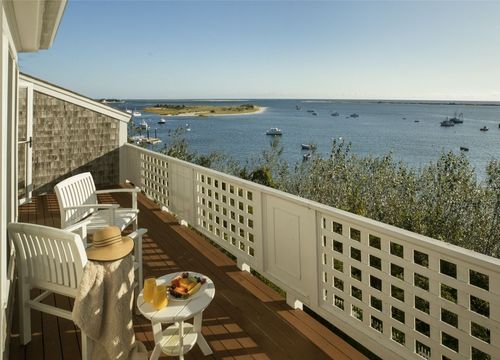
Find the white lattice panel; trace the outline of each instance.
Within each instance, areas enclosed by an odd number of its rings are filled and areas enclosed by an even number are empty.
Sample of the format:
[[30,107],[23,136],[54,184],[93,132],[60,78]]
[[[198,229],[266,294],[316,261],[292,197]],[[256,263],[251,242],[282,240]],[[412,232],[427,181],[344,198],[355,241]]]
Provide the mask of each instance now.
[[320,244],[320,275],[321,279],[320,302],[323,309],[350,322],[370,336],[378,339],[406,357],[414,356],[429,359],[491,359],[500,357],[500,350],[498,346],[499,318],[498,304],[499,298],[499,273],[476,265],[475,257],[469,257],[469,261],[464,261],[463,256],[455,257],[454,252],[442,247],[439,252],[424,242],[420,246],[397,237],[384,234],[383,229],[378,232],[372,226],[366,227],[323,214],[321,219]]
[[147,195],[160,204],[168,208],[169,206],[169,180],[168,169],[169,169],[167,157],[163,155],[154,155],[149,152],[144,152],[140,154],[140,164],[141,182],[143,190]]
[[[254,190],[223,177],[215,176],[211,173],[205,173],[201,171],[196,171],[196,203],[197,225],[206,232],[210,233],[212,239],[236,256],[248,259],[250,264],[255,263],[254,258],[262,254],[257,254],[256,241],[261,239],[256,230],[256,205],[261,206],[257,199],[258,194]],[[261,208],[258,209],[260,215]]]

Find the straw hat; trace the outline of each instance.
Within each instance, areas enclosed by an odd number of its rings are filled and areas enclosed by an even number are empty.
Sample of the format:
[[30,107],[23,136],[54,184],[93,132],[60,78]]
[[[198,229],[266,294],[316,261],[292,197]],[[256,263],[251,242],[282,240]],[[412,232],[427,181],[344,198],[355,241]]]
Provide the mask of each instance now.
[[107,261],[114,261],[122,258],[129,254],[132,250],[134,245],[133,240],[129,237],[122,237],[119,228],[110,226],[99,230],[94,233],[92,245],[86,249],[88,260]]

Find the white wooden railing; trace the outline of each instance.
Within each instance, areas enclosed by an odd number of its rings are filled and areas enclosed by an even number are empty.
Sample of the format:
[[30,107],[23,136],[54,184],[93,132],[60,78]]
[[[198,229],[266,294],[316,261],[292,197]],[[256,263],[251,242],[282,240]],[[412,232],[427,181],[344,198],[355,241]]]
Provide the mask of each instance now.
[[383,359],[403,358],[450,359],[500,359],[500,260],[467,250],[407,231],[247,181],[131,145],[126,143],[121,150],[121,177],[141,187],[147,195],[235,256],[241,269],[253,268],[286,291],[288,303],[296,308],[304,304]]

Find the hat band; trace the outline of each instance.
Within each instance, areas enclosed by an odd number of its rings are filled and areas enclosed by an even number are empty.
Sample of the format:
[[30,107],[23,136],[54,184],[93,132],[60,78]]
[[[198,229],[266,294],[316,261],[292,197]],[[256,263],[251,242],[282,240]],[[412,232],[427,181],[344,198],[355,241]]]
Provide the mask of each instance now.
[[93,246],[97,248],[99,247],[103,247],[115,244],[122,241],[122,238],[120,234],[116,234],[118,235],[109,238],[98,241],[93,243]]

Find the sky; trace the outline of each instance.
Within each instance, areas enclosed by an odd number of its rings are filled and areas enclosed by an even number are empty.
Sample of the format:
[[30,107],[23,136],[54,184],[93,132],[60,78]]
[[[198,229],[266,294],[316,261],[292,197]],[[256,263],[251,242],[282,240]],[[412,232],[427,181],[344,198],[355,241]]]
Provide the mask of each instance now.
[[53,45],[49,50],[20,54],[20,70],[26,73],[93,98],[156,99],[218,99],[274,98],[468,100],[500,101],[500,1],[281,1],[277,0],[259,1],[86,1],[69,0]]

